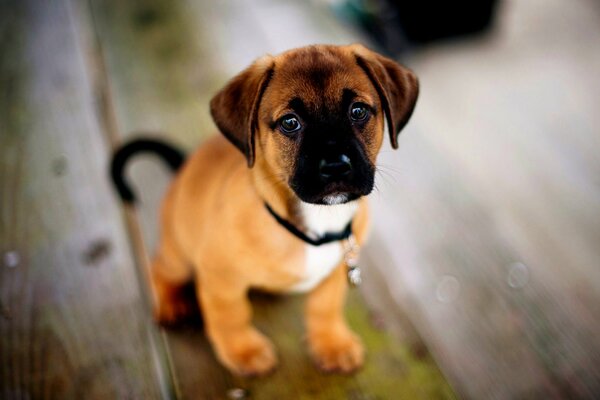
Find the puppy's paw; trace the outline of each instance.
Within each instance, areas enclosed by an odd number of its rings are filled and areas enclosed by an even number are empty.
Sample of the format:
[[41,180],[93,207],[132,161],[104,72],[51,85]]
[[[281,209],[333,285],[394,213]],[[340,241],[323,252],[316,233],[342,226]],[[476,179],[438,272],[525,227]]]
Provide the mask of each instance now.
[[234,374],[242,376],[263,376],[273,371],[277,364],[277,357],[273,346],[269,339],[254,328],[251,328],[241,332],[232,333],[213,341],[218,356],[221,362]]
[[346,328],[338,332],[328,332],[310,335],[308,339],[310,352],[318,368],[325,372],[331,372],[350,373],[355,371],[363,365],[364,359],[364,349],[360,338],[348,329]]

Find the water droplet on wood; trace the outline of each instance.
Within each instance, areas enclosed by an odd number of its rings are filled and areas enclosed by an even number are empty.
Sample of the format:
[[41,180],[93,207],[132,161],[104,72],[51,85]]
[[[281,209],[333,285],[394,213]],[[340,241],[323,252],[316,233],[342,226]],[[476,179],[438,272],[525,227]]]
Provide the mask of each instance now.
[[20,262],[20,254],[15,251],[9,251],[4,254],[3,260],[5,266],[10,268],[14,268],[18,266]]
[[514,289],[518,289],[522,288],[528,284],[529,280],[529,270],[527,266],[521,262],[514,262],[508,266],[508,271],[507,282],[510,287]]
[[450,303],[456,300],[460,293],[460,284],[457,278],[450,275],[446,275],[442,277],[437,286],[436,293],[437,300],[443,303]]

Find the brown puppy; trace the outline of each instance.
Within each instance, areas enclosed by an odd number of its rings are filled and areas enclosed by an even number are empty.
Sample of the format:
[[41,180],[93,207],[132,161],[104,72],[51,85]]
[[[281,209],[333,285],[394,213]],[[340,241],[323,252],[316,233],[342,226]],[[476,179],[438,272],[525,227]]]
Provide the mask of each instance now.
[[413,73],[398,64],[359,45],[343,46],[322,45],[295,49],[276,56],[264,56],[230,81],[211,101],[211,114],[223,134],[206,141],[187,161],[174,180],[163,203],[161,215],[161,239],[152,266],[152,281],[157,299],[155,311],[157,320],[164,323],[176,321],[187,312],[178,295],[182,287],[194,278],[208,336],[220,361],[235,374],[262,375],[276,366],[276,356],[271,342],[251,324],[252,312],[246,294],[251,287],[278,292],[308,292],[305,316],[310,351],[317,365],[327,371],[351,372],[363,364],[363,349],[360,340],[346,325],[342,309],[348,284],[342,242],[335,240],[318,246],[304,242],[290,231],[295,229],[313,240],[342,231],[351,224],[351,231],[360,245],[365,240],[368,218],[365,197],[373,189],[376,158],[387,128],[393,148],[397,148],[397,135],[411,115],[418,93],[418,83]]

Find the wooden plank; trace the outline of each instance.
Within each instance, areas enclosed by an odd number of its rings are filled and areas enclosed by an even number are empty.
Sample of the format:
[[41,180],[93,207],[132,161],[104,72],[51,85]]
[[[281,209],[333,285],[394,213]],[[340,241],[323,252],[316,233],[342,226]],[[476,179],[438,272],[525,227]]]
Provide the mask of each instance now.
[[120,219],[120,209],[111,195],[106,177],[107,147],[96,120],[93,91],[85,66],[84,49],[77,36],[72,11],[66,1],[57,0],[45,2],[0,2],[0,200],[0,307],[0,398],[7,399],[50,398],[81,399],[134,398],[161,398],[161,369],[156,363],[157,349],[151,335],[152,325],[142,302],[125,231]]
[[[89,8],[73,1],[82,14],[90,15],[94,23],[97,45],[102,57],[100,62],[108,73],[106,84],[107,106],[109,115],[104,118],[115,126],[107,127],[116,141],[138,136],[163,136],[185,148],[191,148],[214,130],[207,105],[211,95],[217,90],[219,82],[225,78],[211,48],[211,42],[207,32],[200,31],[190,16],[193,4],[175,4],[160,0],[143,2],[123,1],[90,1]],[[130,171],[133,182],[141,182],[138,189],[141,205],[138,209],[142,226],[143,238],[148,248],[153,249],[157,237],[156,212],[170,174],[161,164],[143,159],[132,163]],[[143,182],[154,182],[146,186]]]
[[389,184],[384,184],[374,210],[380,236],[389,255],[389,285],[404,284],[417,307],[409,309],[409,315],[460,393],[470,398],[595,398],[600,391],[600,352],[598,308],[600,301],[600,246],[600,192],[598,188],[600,140],[597,133],[600,80],[595,72],[600,66],[598,15],[587,2],[567,5],[558,1],[509,2],[503,7],[497,35],[482,41],[447,44],[415,55],[412,65],[422,80],[422,95],[412,123],[402,136],[399,153],[386,152],[381,159]]
[[[156,0],[146,4],[124,1],[92,1],[91,6],[97,36],[105,61],[114,119],[115,135],[126,138],[142,130],[153,130],[169,140],[189,147],[198,139],[214,132],[214,128],[206,113],[210,96],[225,80],[265,52],[282,50],[283,42],[273,41],[273,34],[257,28],[264,17],[249,4],[235,1],[175,3]],[[302,343],[301,297],[254,299],[257,325],[273,338],[281,353],[282,364],[274,375],[266,379],[248,380],[235,378],[218,365],[201,329],[193,326],[177,331],[164,331],[170,352],[178,395],[183,398],[227,398],[229,389],[246,389],[253,398],[388,398],[397,396],[409,398],[452,398],[453,394],[437,368],[416,337],[399,344],[388,332],[376,329],[360,296],[356,292],[351,299],[349,315],[351,321],[365,339],[371,355],[367,367],[354,377],[327,376],[319,373],[310,362]],[[169,176],[154,162],[134,161],[130,173],[143,200],[138,213],[145,243],[151,248],[156,236],[157,205]],[[309,41],[325,42],[346,40],[321,31],[313,34]],[[300,24],[305,24],[314,10],[299,6]],[[288,46],[302,45],[307,38],[296,37]],[[199,67],[202,67],[202,81],[195,78]],[[253,5],[269,11],[268,3]],[[285,2],[289,14],[295,3]],[[173,113],[178,109],[195,111],[190,113]],[[147,23],[139,25],[140,14]],[[176,71],[179,75],[175,76],[168,71]]]
[[242,389],[250,398],[263,399],[293,398],[298,399],[321,399],[344,398],[371,399],[401,398],[446,399],[455,397],[424,348],[395,340],[384,327],[385,315],[396,313],[388,310],[370,314],[358,292],[353,292],[348,302],[347,313],[350,324],[362,337],[368,352],[367,361],[364,368],[353,376],[325,375],[316,369],[310,360],[303,341],[302,310],[303,296],[275,296],[257,295],[253,297],[256,326],[272,338],[280,356],[280,364],[274,374],[264,379],[246,379],[233,377],[217,364],[203,333],[194,327],[170,333],[172,353],[179,355],[174,361],[176,369],[194,373],[179,373],[178,380],[184,398],[227,398],[227,394],[234,389]]

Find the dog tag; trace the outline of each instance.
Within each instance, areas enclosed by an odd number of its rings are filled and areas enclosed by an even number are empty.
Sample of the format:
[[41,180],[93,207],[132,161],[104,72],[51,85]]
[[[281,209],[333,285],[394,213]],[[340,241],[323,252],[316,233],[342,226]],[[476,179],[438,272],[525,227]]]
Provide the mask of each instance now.
[[351,287],[355,287],[359,286],[362,282],[361,271],[358,265],[359,250],[360,250],[355,238],[352,234],[345,243],[344,259],[347,267],[347,278],[349,283]]
[[361,272],[360,267],[356,266],[348,266],[347,275],[349,284],[353,287],[355,287],[359,286],[362,282]]

